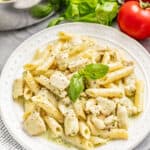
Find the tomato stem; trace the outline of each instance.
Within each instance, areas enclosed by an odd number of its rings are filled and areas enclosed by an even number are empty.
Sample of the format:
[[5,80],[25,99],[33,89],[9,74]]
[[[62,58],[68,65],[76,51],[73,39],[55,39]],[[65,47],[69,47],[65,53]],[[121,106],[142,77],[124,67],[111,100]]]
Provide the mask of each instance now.
[[150,3],[148,2],[144,2],[141,0],[139,0],[141,8],[147,9],[145,8],[150,8]]

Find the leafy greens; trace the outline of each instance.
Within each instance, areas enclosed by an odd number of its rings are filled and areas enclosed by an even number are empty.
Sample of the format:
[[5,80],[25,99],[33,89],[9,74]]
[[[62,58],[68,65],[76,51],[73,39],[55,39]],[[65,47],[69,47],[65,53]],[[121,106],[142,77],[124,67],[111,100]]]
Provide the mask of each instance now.
[[[73,21],[89,22],[98,23],[106,25],[111,25],[113,20],[114,20],[117,15],[119,6],[117,2],[117,0],[67,0],[67,3],[66,1],[65,6],[63,14],[61,16],[65,17],[64,18],[64,20]],[[51,25],[52,24],[48,25],[51,26]],[[52,25],[54,25],[53,23]],[[57,25],[57,22],[56,23]]]
[[89,22],[98,23],[106,25],[111,25],[113,21],[117,15],[119,6],[117,2],[117,0],[47,0],[47,2],[42,4],[39,4],[31,8],[31,13],[33,17],[40,18],[48,16],[53,10],[58,11],[61,13],[60,17],[56,18],[55,17],[53,21],[52,19],[48,25],[48,27],[53,26],[60,23],[60,22],[64,20],[69,21],[74,21],[74,22],[78,21],[85,22]]

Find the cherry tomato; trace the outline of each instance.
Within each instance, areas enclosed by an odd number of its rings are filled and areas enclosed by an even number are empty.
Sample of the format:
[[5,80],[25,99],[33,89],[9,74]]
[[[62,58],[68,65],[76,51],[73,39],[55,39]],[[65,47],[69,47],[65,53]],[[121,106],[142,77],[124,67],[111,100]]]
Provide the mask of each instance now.
[[131,1],[124,3],[121,7],[119,11],[117,20],[120,28],[122,31],[135,38],[139,40],[142,39],[146,39],[144,38],[150,37],[150,9],[148,8],[144,8],[146,9],[141,8],[140,3],[135,1]]

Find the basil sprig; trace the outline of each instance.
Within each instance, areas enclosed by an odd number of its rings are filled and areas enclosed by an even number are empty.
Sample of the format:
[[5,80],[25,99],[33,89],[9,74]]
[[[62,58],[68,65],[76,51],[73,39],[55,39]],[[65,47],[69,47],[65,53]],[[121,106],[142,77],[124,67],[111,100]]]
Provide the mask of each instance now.
[[30,11],[31,15],[36,18],[40,18],[38,19],[43,18],[47,16],[53,11],[53,7],[52,4],[48,3],[42,3],[44,4],[39,4],[32,7]]
[[82,92],[83,92],[85,87],[84,84],[84,80],[88,79],[92,79],[94,80],[99,79],[103,77],[108,73],[109,67],[107,65],[101,64],[88,64],[90,65],[86,65],[85,68],[82,69],[77,72],[79,73],[74,74],[72,78],[71,79],[68,90],[68,95],[73,102],[75,102],[79,97],[81,93]]
[[73,76],[71,79],[68,91],[68,94],[70,98],[74,103],[78,97],[79,97],[81,92],[84,90],[84,83],[83,76],[78,73],[74,75]]
[[103,64],[88,64],[90,65],[86,65],[86,67],[82,70],[81,70],[78,72],[87,78],[95,80],[101,78],[105,76],[108,71],[108,66]]

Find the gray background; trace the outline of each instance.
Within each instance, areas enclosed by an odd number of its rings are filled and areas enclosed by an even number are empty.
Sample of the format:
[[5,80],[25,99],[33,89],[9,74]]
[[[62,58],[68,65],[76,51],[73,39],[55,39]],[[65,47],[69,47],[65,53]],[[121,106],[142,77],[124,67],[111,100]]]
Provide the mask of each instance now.
[[[0,32],[0,71],[1,71],[7,59],[10,55],[21,42],[22,44],[22,42],[33,34],[43,29],[47,26],[48,22],[49,21],[46,21],[36,25],[26,28],[14,31]],[[23,149],[11,136],[5,127],[3,123],[0,118],[0,150],[21,150]],[[140,145],[139,145],[133,150],[150,150],[150,133],[143,141]],[[150,37],[149,39],[141,41],[140,42],[150,53]],[[114,27],[116,27],[117,28],[115,24]]]

